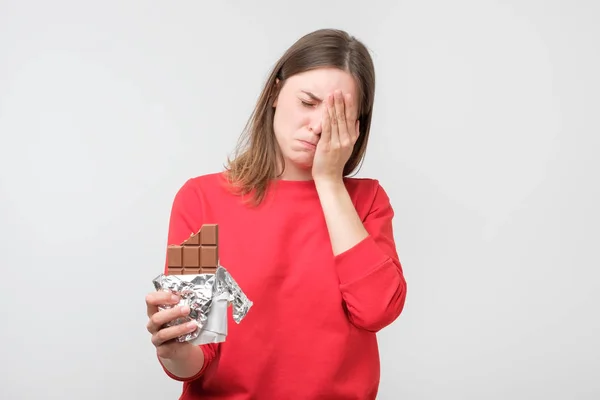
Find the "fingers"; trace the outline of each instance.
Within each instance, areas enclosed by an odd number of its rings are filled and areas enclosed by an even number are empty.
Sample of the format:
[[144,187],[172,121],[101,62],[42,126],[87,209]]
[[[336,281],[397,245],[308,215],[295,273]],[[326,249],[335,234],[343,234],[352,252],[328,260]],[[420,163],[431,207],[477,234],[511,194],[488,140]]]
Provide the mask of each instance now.
[[186,305],[182,307],[175,307],[158,312],[150,316],[147,326],[147,331],[153,334],[157,332],[166,324],[179,318],[185,317],[189,314],[190,310]]
[[346,126],[348,127],[349,135],[350,139],[353,144],[357,141],[359,134],[358,111],[357,103],[354,100],[351,94],[347,93],[345,96],[346,109],[345,107],[346,115]]
[[346,121],[346,114],[345,99],[340,90],[336,90],[334,93],[334,105],[333,109],[335,116],[335,124],[337,128],[337,132],[338,141],[342,147],[348,146],[351,140]]
[[355,122],[358,118],[358,105],[353,96],[349,93],[345,94],[346,114],[346,118],[348,126],[351,127]]
[[[198,324],[194,321],[190,321],[173,326],[165,327],[168,323],[188,316],[191,309],[187,306],[176,306],[180,300],[178,296],[166,291],[157,291],[151,293],[146,296],[147,312],[149,319],[147,326],[147,330],[152,334],[151,341],[157,348],[168,347],[168,343],[174,339],[198,329]],[[159,306],[173,305],[173,307],[159,311]],[[167,348],[163,351],[169,351]]]
[[329,103],[330,97],[328,96],[324,102],[324,106],[322,110],[323,115],[322,118],[323,122],[322,123],[322,129],[321,136],[318,143],[322,143],[326,145],[329,145],[331,138],[331,121],[329,109]]
[[150,293],[146,296],[147,316],[150,317],[158,312],[158,307],[162,305],[176,305],[179,301],[179,297],[169,292],[165,291],[158,291]]
[[197,322],[192,321],[178,325],[165,328],[158,331],[153,334],[151,340],[154,346],[158,347],[178,337],[192,332],[198,328]]
[[340,90],[336,90],[334,93],[329,95],[325,100],[325,106],[323,110],[323,128],[320,140],[328,144],[330,143],[335,147],[347,147],[355,144],[359,135],[358,110],[358,106],[351,93],[343,94]]
[[334,148],[339,147],[339,132],[338,119],[336,113],[335,106],[335,102],[334,95],[330,94],[327,98],[326,106],[328,113],[329,123],[331,132],[329,141]]

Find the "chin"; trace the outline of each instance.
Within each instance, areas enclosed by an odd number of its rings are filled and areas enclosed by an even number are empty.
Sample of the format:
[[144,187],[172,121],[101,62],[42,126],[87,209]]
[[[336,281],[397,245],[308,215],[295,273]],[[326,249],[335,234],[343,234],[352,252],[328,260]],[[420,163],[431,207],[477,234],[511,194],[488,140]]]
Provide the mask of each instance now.
[[311,169],[313,164],[314,154],[310,154],[305,152],[303,152],[299,154],[294,154],[293,156],[289,158],[290,162],[296,166],[297,168],[306,170]]

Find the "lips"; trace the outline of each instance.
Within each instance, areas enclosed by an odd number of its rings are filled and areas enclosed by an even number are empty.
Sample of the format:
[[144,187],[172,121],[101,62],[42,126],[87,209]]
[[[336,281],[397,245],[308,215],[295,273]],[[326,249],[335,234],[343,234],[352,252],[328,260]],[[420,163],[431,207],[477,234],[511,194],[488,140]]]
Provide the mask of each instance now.
[[299,140],[305,147],[312,148],[316,148],[316,143],[313,143],[309,141],[303,140]]

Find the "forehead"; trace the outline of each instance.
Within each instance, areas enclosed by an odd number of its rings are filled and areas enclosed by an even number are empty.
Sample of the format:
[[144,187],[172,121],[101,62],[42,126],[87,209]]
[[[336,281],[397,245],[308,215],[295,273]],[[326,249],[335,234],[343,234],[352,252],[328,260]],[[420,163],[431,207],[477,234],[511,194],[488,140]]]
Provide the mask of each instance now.
[[314,70],[303,72],[295,75],[289,78],[286,83],[288,90],[299,91],[307,91],[312,93],[321,98],[322,98],[336,90],[340,90],[345,93],[351,93],[354,98],[356,98],[357,92],[357,88],[356,83],[352,75],[345,71],[335,68],[320,68]]

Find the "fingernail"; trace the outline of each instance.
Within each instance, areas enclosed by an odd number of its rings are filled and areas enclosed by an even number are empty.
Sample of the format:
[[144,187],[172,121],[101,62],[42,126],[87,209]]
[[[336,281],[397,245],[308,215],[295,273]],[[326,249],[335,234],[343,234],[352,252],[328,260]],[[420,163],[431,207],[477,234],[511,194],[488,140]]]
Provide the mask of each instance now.
[[178,302],[179,300],[178,296],[174,295],[173,296],[172,294],[171,299],[173,302]]
[[196,323],[192,321],[193,322],[188,322],[186,326],[186,328],[191,329],[192,329],[197,327]]
[[189,306],[182,306],[181,309],[181,313],[184,315],[188,314],[190,311],[190,310]]

